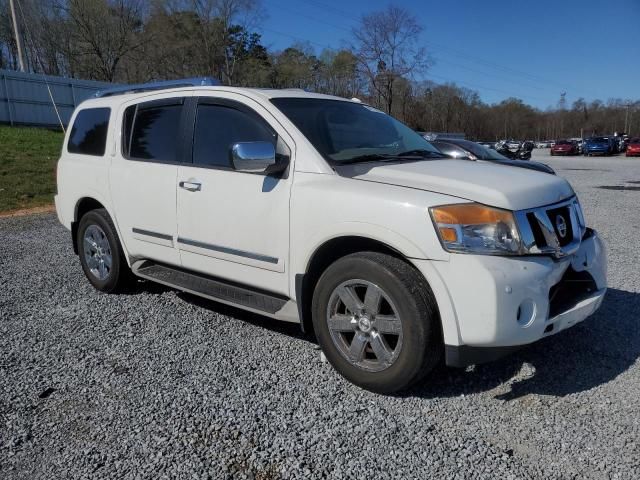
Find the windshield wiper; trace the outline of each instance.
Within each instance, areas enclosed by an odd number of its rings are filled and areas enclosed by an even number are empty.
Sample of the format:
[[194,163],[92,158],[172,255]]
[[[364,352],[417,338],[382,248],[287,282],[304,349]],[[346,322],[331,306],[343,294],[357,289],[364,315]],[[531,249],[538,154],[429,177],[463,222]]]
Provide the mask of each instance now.
[[445,158],[445,155],[439,152],[423,149],[413,149],[415,150],[410,150],[396,154],[394,155],[401,158],[419,156],[425,158]]
[[346,160],[335,162],[342,165],[375,161],[382,161],[386,162],[391,161],[399,161],[406,160],[410,161],[423,159],[426,158],[442,158],[446,157],[442,153],[419,149],[417,150],[411,150],[394,154],[380,154],[382,153],[360,155]]

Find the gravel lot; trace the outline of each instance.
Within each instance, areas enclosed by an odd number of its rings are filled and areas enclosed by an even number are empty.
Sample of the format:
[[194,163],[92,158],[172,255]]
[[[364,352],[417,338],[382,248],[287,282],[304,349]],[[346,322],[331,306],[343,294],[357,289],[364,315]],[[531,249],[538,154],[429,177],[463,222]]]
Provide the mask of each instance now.
[[544,151],[534,151],[534,158],[548,162],[571,181],[580,196],[590,224],[600,231],[609,246],[610,291],[600,311],[591,319],[562,334],[544,340],[504,360],[465,371],[441,368],[419,387],[400,397],[385,397],[362,391],[343,380],[321,359],[316,346],[300,334],[297,326],[273,321],[143,282],[134,294],[115,296],[100,295],[89,286],[71,249],[68,233],[51,214],[0,220],[0,479],[74,478],[438,478],[640,478],[640,242],[640,191],[602,189],[598,186],[640,186],[640,159],[572,157],[552,160]]

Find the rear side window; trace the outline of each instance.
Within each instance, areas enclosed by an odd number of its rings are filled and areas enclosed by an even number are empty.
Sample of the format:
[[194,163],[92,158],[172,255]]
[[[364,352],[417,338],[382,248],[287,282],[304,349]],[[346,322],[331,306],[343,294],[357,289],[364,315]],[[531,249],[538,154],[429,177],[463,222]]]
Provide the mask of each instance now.
[[167,101],[145,103],[130,107],[125,112],[123,130],[123,146],[125,154],[129,157],[135,159],[165,162],[177,162],[178,153],[180,120],[182,115],[183,99],[172,99]]
[[88,108],[80,111],[76,117],[69,138],[67,148],[68,152],[72,153],[96,156],[104,156],[106,145],[106,139],[110,114],[110,108]]
[[234,143],[264,141],[272,143],[275,148],[277,141],[277,136],[258,115],[226,106],[214,104],[198,104],[193,149],[193,163],[197,165],[204,165],[231,168],[230,152]]

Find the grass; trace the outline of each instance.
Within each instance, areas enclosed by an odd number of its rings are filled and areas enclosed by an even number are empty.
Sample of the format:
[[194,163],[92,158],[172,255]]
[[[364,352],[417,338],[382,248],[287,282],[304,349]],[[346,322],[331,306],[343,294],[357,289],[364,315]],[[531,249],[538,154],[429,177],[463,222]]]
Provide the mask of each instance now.
[[0,212],[37,207],[52,204],[56,188],[55,174],[56,164],[60,154],[63,137],[62,133],[44,129],[0,126]]

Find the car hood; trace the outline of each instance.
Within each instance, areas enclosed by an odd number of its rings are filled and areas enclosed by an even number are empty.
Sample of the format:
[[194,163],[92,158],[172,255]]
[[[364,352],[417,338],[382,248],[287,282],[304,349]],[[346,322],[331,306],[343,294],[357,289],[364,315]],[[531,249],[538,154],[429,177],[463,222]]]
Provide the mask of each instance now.
[[401,186],[449,195],[509,210],[521,210],[551,204],[573,196],[574,192],[567,181],[557,176],[531,170],[485,162],[446,159],[440,160],[394,163],[368,163],[339,166],[335,169],[340,175],[358,180]]
[[508,159],[479,159],[475,161],[486,161],[491,162],[497,164],[516,167],[528,169],[546,173],[551,174],[555,174],[555,171],[549,166],[543,163],[535,161],[528,160]]

